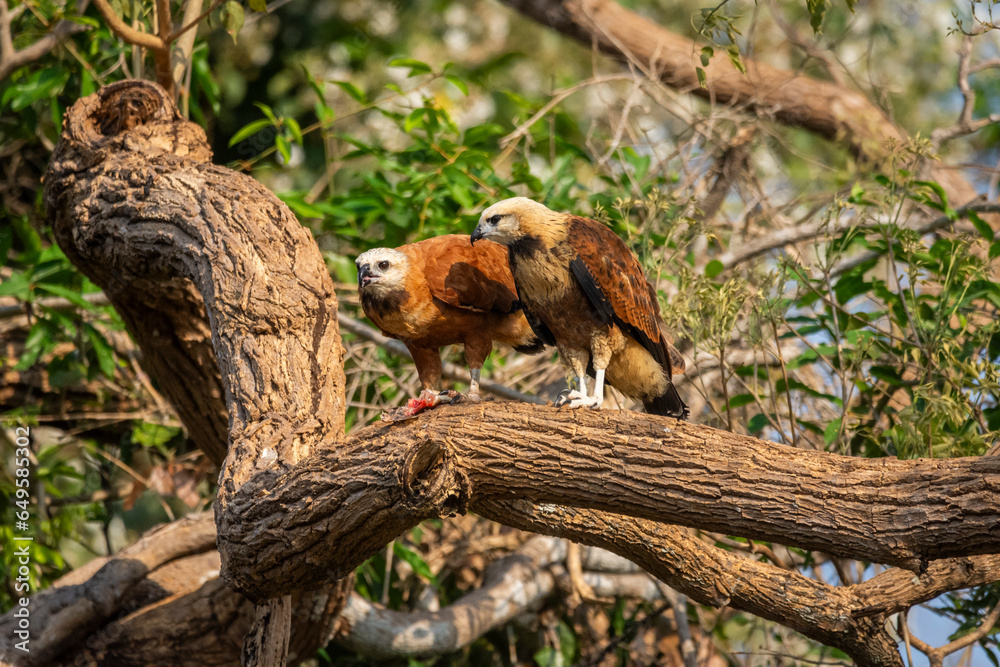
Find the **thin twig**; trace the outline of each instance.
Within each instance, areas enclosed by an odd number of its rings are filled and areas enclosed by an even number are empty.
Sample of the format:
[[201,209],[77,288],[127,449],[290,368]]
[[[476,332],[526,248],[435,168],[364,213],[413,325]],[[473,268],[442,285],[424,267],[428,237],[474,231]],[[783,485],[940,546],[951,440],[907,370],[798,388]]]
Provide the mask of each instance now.
[[629,74],[620,74],[595,77],[556,92],[550,100],[537,112],[513,131],[501,139],[499,143],[503,151],[494,162],[501,163],[514,149],[521,138],[527,135],[532,126],[547,115],[552,109],[565,99],[582,89],[595,85],[622,80],[633,80],[633,76]]

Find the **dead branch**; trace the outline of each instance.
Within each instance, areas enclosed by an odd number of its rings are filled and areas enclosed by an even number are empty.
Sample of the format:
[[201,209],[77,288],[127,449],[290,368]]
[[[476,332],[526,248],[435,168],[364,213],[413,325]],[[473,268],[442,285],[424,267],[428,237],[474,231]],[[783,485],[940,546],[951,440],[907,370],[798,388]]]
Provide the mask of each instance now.
[[973,69],[970,63],[972,53],[973,41],[976,35],[966,33],[959,51],[959,60],[957,76],[957,82],[959,90],[963,98],[963,105],[956,124],[948,128],[940,128],[933,131],[931,135],[932,141],[938,146],[954,138],[974,133],[989,125],[1000,122],[1000,114],[994,113],[985,118],[974,120],[972,116],[975,105],[976,96],[969,83],[970,74],[983,68]]
[[[821,236],[838,234],[853,229],[876,229],[887,226],[884,221],[862,221],[851,218],[833,222],[821,219],[812,223],[775,230],[766,235],[743,244],[737,250],[731,250],[716,258],[728,269],[773,250],[796,243],[817,238]],[[928,233],[946,227],[957,219],[967,218],[972,213],[1000,213],[1000,204],[986,203],[978,203],[959,207],[955,212],[955,216],[942,216],[922,223],[914,229],[921,233]],[[872,253],[865,253],[863,257],[869,257]],[[849,261],[853,264],[855,258]]]
[[[503,0],[506,4],[543,25],[576,39],[587,47],[593,46],[613,58],[630,63],[665,86],[703,98],[714,104],[730,105],[762,118],[805,129],[843,145],[860,158],[879,164],[896,148],[905,144],[907,137],[881,110],[861,93],[833,82],[817,80],[797,72],[782,70],[748,58],[741,59],[747,71],[743,74],[725,57],[717,55],[703,68],[699,60],[701,44],[664,28],[610,0]],[[942,184],[955,204],[966,205],[978,196],[975,188],[956,172],[931,166],[932,178]],[[700,66],[704,72],[705,86],[700,85],[697,70]],[[1000,216],[991,216],[991,225],[1000,225]]]
[[488,631],[537,606],[555,590],[555,580],[547,566],[565,557],[565,546],[559,539],[536,537],[525,543],[517,553],[496,561],[487,568],[482,586],[442,610],[433,612],[400,612],[386,609],[354,594],[343,611],[341,630],[336,638],[339,643],[368,657],[379,659],[406,657],[416,655],[437,655],[457,650],[470,644]]

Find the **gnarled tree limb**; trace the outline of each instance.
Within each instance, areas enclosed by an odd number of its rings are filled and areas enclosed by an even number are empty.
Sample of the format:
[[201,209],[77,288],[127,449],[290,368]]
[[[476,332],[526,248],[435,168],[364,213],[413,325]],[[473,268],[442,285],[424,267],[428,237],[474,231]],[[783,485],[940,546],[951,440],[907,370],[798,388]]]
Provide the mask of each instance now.
[[824,551],[838,556],[894,564],[921,572],[928,560],[1000,551],[1000,510],[996,503],[1000,480],[1000,460],[988,457],[941,460],[862,459],[796,449],[697,425],[632,413],[577,411],[504,403],[439,410],[411,422],[365,428],[336,449],[323,449],[288,473],[254,479],[230,498],[232,515],[220,514],[219,546],[228,556],[232,584],[255,599],[313,584],[326,568],[342,577],[395,536],[423,519],[464,510],[488,499],[514,499],[596,509]]

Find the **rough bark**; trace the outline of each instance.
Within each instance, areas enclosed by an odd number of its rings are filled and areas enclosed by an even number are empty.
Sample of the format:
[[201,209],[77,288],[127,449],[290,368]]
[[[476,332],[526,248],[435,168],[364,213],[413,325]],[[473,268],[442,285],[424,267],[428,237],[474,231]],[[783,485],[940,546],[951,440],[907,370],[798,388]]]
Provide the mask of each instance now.
[[[25,654],[14,649],[11,640],[17,619],[9,614],[0,619],[0,662],[21,667],[75,665],[105,665],[117,667],[141,667],[152,664],[182,667],[219,667],[239,664],[242,643],[254,617],[254,604],[231,589],[218,575],[219,555],[215,548],[215,527],[212,513],[199,513],[153,530],[114,557],[97,559],[61,578],[53,587],[31,597],[32,652]],[[331,637],[341,608],[352,588],[352,578],[293,596],[289,662],[308,658]]]
[[[699,55],[702,44],[670,31],[610,0],[502,0],[508,5],[538,22],[575,39],[588,47],[592,45],[609,56],[635,65],[651,78],[677,90],[695,95],[715,103],[737,107],[761,118],[804,129],[845,146],[861,159],[878,164],[907,141],[908,136],[862,93],[829,81],[819,80],[794,71],[786,71],[749,58],[742,58],[747,74],[741,73],[723,54],[716,54],[705,67],[701,65]],[[976,189],[955,170],[930,165],[931,176],[948,191],[952,205],[965,205],[977,197]],[[705,88],[699,84],[697,67],[703,68],[706,79]],[[1000,216],[989,215],[995,229],[1000,223]]]
[[[343,434],[343,368],[333,287],[315,243],[283,204],[254,179],[208,163],[211,156],[202,128],[180,118],[171,100],[152,84],[137,81],[111,85],[73,105],[46,179],[46,202],[58,242],[82,271],[105,289],[132,328],[146,356],[160,352],[163,373],[181,375],[193,365],[171,366],[184,351],[187,335],[199,344],[207,333],[186,327],[162,332],[159,327],[179,324],[172,318],[191,318],[196,289],[208,311],[214,349],[229,414],[229,451],[222,483],[233,489],[252,475],[260,455],[269,445],[272,452],[262,465],[291,466],[318,441],[336,442]],[[199,384],[216,370],[198,358],[193,379],[182,381],[194,398],[218,405]],[[152,312],[165,312],[170,319],[145,322]],[[183,391],[169,391],[172,400]]]
[[[58,240],[70,257],[125,310],[140,302],[170,308],[170,296],[187,289],[186,302],[204,301],[229,417],[229,452],[222,470],[216,516],[223,577],[258,603],[350,574],[354,567],[420,519],[473,509],[487,514],[491,502],[516,500],[572,506],[581,518],[598,509],[665,523],[676,523],[923,570],[931,559],[1000,553],[997,491],[1000,486],[1000,460],[983,458],[931,461],[868,460],[802,451],[673,420],[629,413],[572,411],[508,403],[444,409],[405,423],[368,428],[344,442],[343,369],[333,288],[315,244],[286,208],[252,179],[206,163],[210,156],[201,129],[180,119],[168,98],[152,84],[129,82],[106,88],[71,108],[46,181],[46,201]],[[579,530],[579,541],[600,544],[609,537],[589,518],[576,527],[568,518],[536,523],[545,532]],[[636,543],[618,551],[666,573],[669,550],[653,555]],[[757,588],[720,580],[724,594],[704,592],[694,599],[735,600]],[[187,418],[219,421],[218,401],[198,382],[188,384],[191,393],[217,407]],[[879,621],[864,614],[852,618],[853,627],[873,632]],[[794,616],[768,612],[769,604],[749,599],[744,603],[781,618],[794,628]],[[858,663],[879,664],[882,639],[870,657],[857,647]],[[812,631],[835,643],[843,630],[817,625]],[[644,522],[615,516],[607,524],[641,527]],[[208,346],[202,329],[186,353]],[[516,524],[515,514],[498,512],[493,518]],[[142,329],[141,309],[125,320]],[[173,354],[185,355],[183,347],[167,336]],[[206,375],[213,371],[199,361],[192,366]]]
[[1000,483],[1000,460],[990,456],[943,460],[860,459],[792,448],[693,424],[631,413],[576,411],[503,403],[438,410],[413,422],[365,428],[335,450],[322,450],[293,470],[255,479],[231,498],[232,516],[220,515],[219,545],[228,558],[229,574],[235,587],[257,600],[313,584],[327,573],[345,575],[394,537],[424,518],[475,509],[481,500],[510,499],[596,509],[828,552],[837,556],[898,565],[920,572],[931,559],[1000,552],[997,494]]
[[[228,446],[222,474],[219,507],[224,512],[225,498],[260,469],[292,466],[319,442],[333,443],[343,437],[344,410],[342,350],[336,317],[337,304],[333,286],[315,243],[283,204],[252,178],[210,164],[211,155],[202,128],[181,118],[169,95],[148,82],[129,81],[109,86],[77,103],[66,117],[63,133],[51,162],[44,193],[57,241],[82,271],[107,291],[145,350],[156,356],[156,343],[165,342],[160,371],[172,376],[186,367],[170,367],[176,353],[185,357],[185,334],[191,333],[191,349],[207,349],[196,321],[162,332],[157,327],[178,324],[170,317],[189,318],[195,290],[207,307],[215,356],[228,411]],[[200,383],[215,371],[204,357],[186,360],[196,373],[177,382],[169,393],[172,399],[189,388],[187,417],[198,410],[198,397],[207,397],[206,407],[219,405]],[[278,645],[287,641],[287,622],[283,638],[271,631],[264,636]],[[147,320],[162,307],[173,308],[165,319]],[[218,413],[200,421],[219,424]]]

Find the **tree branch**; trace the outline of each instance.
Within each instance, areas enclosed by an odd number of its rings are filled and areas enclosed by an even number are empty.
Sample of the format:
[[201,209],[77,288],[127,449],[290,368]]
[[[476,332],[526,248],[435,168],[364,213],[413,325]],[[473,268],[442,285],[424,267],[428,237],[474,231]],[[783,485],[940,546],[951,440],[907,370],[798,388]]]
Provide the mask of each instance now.
[[101,14],[109,28],[126,43],[142,47],[155,52],[165,50],[168,46],[161,37],[155,34],[142,32],[129,25],[120,17],[114,11],[107,0],[92,0]]
[[[153,530],[108,561],[97,560],[61,579],[58,586],[34,595],[31,599],[31,622],[34,629],[44,628],[45,632],[31,634],[30,665],[47,665],[69,645],[75,645],[100,626],[119,609],[122,601],[135,585],[153,570],[167,562],[211,548],[215,527],[195,515]],[[19,625],[12,612],[0,618],[0,656],[11,661],[16,654],[13,644],[17,640],[14,631]]]
[[[342,311],[338,311],[338,323],[343,330],[369,341],[398,356],[408,359],[412,358],[405,345],[399,341],[386,337],[375,329],[351,317]],[[540,405],[544,405],[548,402],[537,396],[524,393],[488,379],[480,379],[480,389],[486,392],[502,398]],[[457,381],[468,382],[469,378],[469,373],[468,369],[450,362],[443,362],[442,367],[442,375],[446,378]]]
[[175,89],[171,65],[171,43],[169,39],[171,28],[168,3],[161,0],[157,0],[158,20],[158,34],[146,33],[132,27],[116,14],[107,0],[92,0],[111,31],[126,43],[148,49],[153,53],[157,77],[157,81],[172,98]]
[[[886,227],[886,223],[881,221],[863,222],[852,218],[833,222],[822,219],[812,223],[776,230],[762,237],[743,244],[738,248],[724,253],[717,258],[725,268],[730,268],[773,250],[789,245],[827,235],[837,234],[852,229],[876,229]],[[968,204],[957,209],[954,216],[942,216],[925,222],[914,229],[921,233],[928,233],[949,225],[957,219],[967,218],[970,213],[1000,213],[1000,204],[994,203]]]
[[898,652],[879,620],[859,623],[849,615],[853,599],[843,591],[792,572],[705,544],[680,528],[603,512],[536,505],[519,501],[508,502],[485,500],[475,506],[487,517],[504,516],[506,522],[524,530],[549,533],[575,540],[584,540],[629,558],[664,583],[698,603],[718,607],[727,606],[778,622],[823,643],[843,650],[860,665],[901,665]]
[[[21,12],[26,5],[23,4],[13,10],[7,8],[6,0],[0,0],[0,80],[4,79],[17,69],[44,56],[63,40],[69,36],[90,29],[86,26],[66,20],[61,20],[45,35],[30,45],[20,50],[15,50],[11,37],[11,23]],[[89,0],[81,0],[78,6],[78,11],[82,15],[85,10]]]
[[[738,107],[761,118],[808,130],[843,145],[863,160],[880,163],[907,140],[907,135],[862,93],[831,82],[814,79],[797,72],[782,70],[749,58],[741,58],[747,73],[742,73],[724,56],[716,54],[705,67],[699,61],[701,44],[664,28],[610,0],[502,0],[508,5],[541,24],[573,38],[587,47],[593,46],[613,58],[631,63],[651,78],[671,88],[700,97],[713,103]],[[978,193],[959,173],[930,166],[933,176],[948,191],[951,201],[960,205],[974,200]],[[699,83],[698,67],[704,71],[705,87]],[[990,216],[994,228],[1000,223],[1000,216]]]
[[544,568],[565,556],[565,547],[552,538],[536,537],[525,543],[517,553],[491,563],[484,574],[482,586],[438,612],[397,612],[378,606],[356,595],[352,596],[343,612],[343,623],[336,639],[341,645],[375,659],[397,658],[418,655],[437,655],[458,650],[470,644],[488,631],[537,606],[555,590],[555,577]]
[[[631,413],[572,411],[506,403],[494,405],[440,409],[408,423],[364,428],[337,449],[323,449],[297,469],[256,479],[232,496],[231,513],[220,514],[220,547],[229,558],[225,573],[244,594],[258,598],[309,585],[330,573],[346,574],[396,536],[424,518],[463,511],[487,498],[509,498],[597,509],[824,551],[839,556],[900,565],[918,571],[931,559],[1000,551],[995,495],[1000,479],[1000,462],[991,457],[944,460],[861,459],[796,449],[692,424]],[[378,500],[357,495],[363,488],[379,488]],[[297,556],[286,557],[290,544]]]
[[[31,653],[14,650],[12,639],[18,621],[13,610],[0,619],[5,634],[0,638],[0,662],[26,667],[69,667],[82,663],[113,667],[125,664],[154,664],[166,667],[228,667],[239,661],[241,645],[253,618],[254,605],[233,591],[218,577],[219,555],[215,547],[215,525],[211,512],[201,512],[147,532],[140,541],[112,557],[99,558],[59,579],[51,588],[31,596]],[[339,610],[351,592],[353,577],[293,597],[290,658],[304,659],[330,639]],[[147,572],[138,578],[137,560],[147,565]],[[102,600],[100,608],[86,605],[96,599]]]

